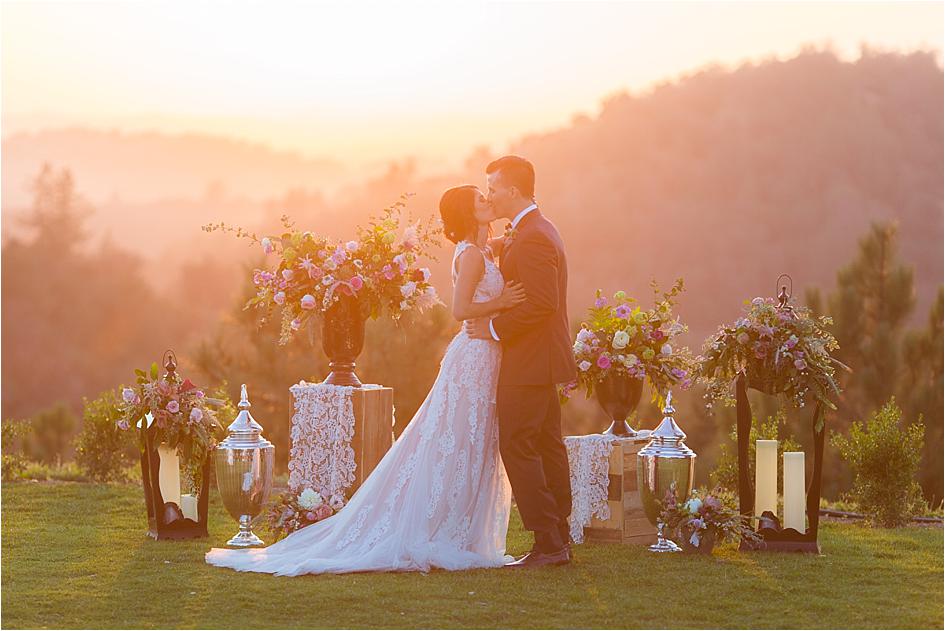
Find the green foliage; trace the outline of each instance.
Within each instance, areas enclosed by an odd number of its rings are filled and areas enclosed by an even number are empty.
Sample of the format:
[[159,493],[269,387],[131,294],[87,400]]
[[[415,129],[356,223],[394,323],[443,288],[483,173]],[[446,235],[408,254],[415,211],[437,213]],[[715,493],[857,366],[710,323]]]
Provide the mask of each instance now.
[[76,482],[89,482],[91,481],[87,474],[74,462],[65,463],[61,465],[53,465],[37,462],[28,462],[17,476],[22,480],[41,481]]
[[75,446],[77,463],[90,479],[99,482],[122,482],[128,479],[128,469],[138,461],[139,449],[135,443],[134,435],[121,430],[116,425],[122,419],[121,400],[115,389],[105,390],[97,399],[84,401],[82,429],[76,439]]
[[15,479],[26,467],[27,461],[23,454],[20,442],[29,432],[29,420],[7,419],[0,423],[2,433],[2,480],[6,481]]
[[69,407],[62,402],[57,404],[35,415],[31,420],[31,431],[24,441],[24,446],[27,458],[33,460],[47,464],[61,464],[68,454],[74,430],[77,424],[75,416]]
[[[755,467],[755,449],[757,440],[778,440],[777,476],[779,494],[783,487],[783,452],[801,451],[801,446],[791,435],[783,439],[779,439],[779,426],[785,424],[785,414],[783,410],[779,410],[774,417],[768,417],[766,421],[759,425],[757,418],[753,417],[749,434],[749,447],[748,451],[749,465],[749,478],[754,485]],[[711,485],[737,493],[738,489],[737,426],[733,425],[729,437],[729,442],[721,445],[716,467],[710,475]]]
[[905,428],[900,426],[902,412],[893,397],[882,408],[871,415],[865,426],[859,422],[853,422],[847,437],[835,432],[830,440],[839,450],[842,458],[847,461],[854,474],[854,482],[850,496],[873,523],[885,527],[901,526],[924,507],[920,488],[916,480],[922,451],[924,431],[922,425],[914,423]]

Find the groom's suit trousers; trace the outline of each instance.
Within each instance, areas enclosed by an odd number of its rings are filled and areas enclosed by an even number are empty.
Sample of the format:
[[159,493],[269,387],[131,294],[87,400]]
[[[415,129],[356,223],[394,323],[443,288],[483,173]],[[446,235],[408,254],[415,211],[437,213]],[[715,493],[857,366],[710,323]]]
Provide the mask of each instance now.
[[570,475],[567,452],[561,436],[561,415],[557,391],[555,385],[499,385],[497,393],[497,413],[499,425],[500,451],[519,511],[526,529],[540,533],[558,531],[562,524],[566,524],[571,511]]

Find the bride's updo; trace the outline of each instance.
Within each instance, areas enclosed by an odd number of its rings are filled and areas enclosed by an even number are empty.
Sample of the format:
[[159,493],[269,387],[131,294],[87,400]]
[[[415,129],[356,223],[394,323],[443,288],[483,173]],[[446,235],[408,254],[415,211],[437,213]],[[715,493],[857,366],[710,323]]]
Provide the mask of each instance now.
[[445,236],[455,244],[475,234],[478,226],[475,216],[475,202],[478,190],[474,185],[464,185],[448,189],[442,196],[439,203],[439,208]]

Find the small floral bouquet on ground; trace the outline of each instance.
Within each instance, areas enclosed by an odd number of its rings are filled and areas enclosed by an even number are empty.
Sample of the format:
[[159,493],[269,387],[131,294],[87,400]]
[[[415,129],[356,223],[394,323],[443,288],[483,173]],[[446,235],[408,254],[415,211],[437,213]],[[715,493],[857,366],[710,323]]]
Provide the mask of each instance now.
[[221,428],[209,406],[205,394],[188,379],[181,380],[175,371],[168,381],[160,377],[157,363],[152,363],[149,373],[136,368],[136,386],[122,388],[121,418],[115,423],[120,430],[128,430],[144,419],[150,414],[153,420],[156,444],[166,443],[170,448],[175,448],[184,466],[188,480],[195,490],[199,488],[203,464],[217,443],[217,434]]
[[728,504],[722,494],[715,492],[694,492],[685,502],[677,503],[675,493],[668,493],[665,499],[661,519],[667,530],[686,551],[710,553],[715,544],[729,540],[736,541],[743,539],[756,542],[761,538],[748,526],[737,510]]
[[292,491],[281,494],[270,507],[267,513],[267,520],[270,531],[276,536],[277,540],[285,537],[295,531],[322,520],[334,514],[345,505],[344,497],[336,494],[326,501],[319,493],[310,488],[306,488],[300,494]]
[[655,295],[655,306],[647,310],[634,305],[635,300],[619,290],[610,301],[597,290],[595,305],[589,309],[589,319],[581,325],[573,349],[578,371],[577,382],[565,386],[560,393],[567,398],[580,385],[590,397],[595,386],[611,374],[649,380],[653,390],[653,400],[662,402],[662,397],[673,387],[689,388],[693,381],[695,361],[688,348],[675,345],[675,338],[688,329],[673,314],[674,299],[683,289],[683,279],[678,279],[669,293],[661,293],[655,282],[651,284]]
[[[837,341],[827,329],[833,322],[829,317],[814,318],[806,307],[795,309],[784,304],[776,304],[773,299],[758,297],[746,303],[746,315],[730,325],[721,326],[716,334],[705,341],[701,363],[702,380],[707,386],[707,408],[711,409],[713,401],[720,400],[729,405],[736,403],[731,391],[733,383],[740,374],[745,374],[749,385],[771,394],[781,394],[797,408],[803,408],[811,395],[826,408],[837,409],[829,397],[840,392],[834,379],[835,365],[850,370],[830,355],[838,346]],[[823,413],[816,426],[822,427]]]
[[357,298],[363,316],[375,318],[386,312],[395,320],[411,310],[423,310],[439,303],[435,288],[430,284],[431,270],[419,266],[420,257],[432,258],[430,251],[439,241],[439,231],[434,222],[403,226],[403,212],[407,195],[357,230],[357,239],[344,242],[296,229],[287,216],[281,217],[285,231],[280,237],[268,236],[258,238],[256,234],[220,223],[203,226],[206,232],[221,230],[258,243],[266,255],[276,255],[279,260],[275,269],[254,269],[253,282],[258,292],[244,307],[265,309],[264,322],[277,308],[281,314],[282,330],[279,344],[284,344],[314,316],[323,313],[344,296]]

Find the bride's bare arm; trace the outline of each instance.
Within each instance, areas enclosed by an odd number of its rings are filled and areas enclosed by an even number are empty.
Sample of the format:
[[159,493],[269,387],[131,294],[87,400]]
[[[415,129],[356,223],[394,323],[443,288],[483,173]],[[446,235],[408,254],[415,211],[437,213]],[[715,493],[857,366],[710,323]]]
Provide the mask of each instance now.
[[520,283],[508,282],[501,295],[490,301],[479,303],[473,302],[475,290],[485,271],[485,263],[482,254],[473,247],[469,247],[459,255],[457,280],[454,287],[452,306],[452,313],[454,318],[459,321],[483,317],[511,308],[525,300],[524,286]]

